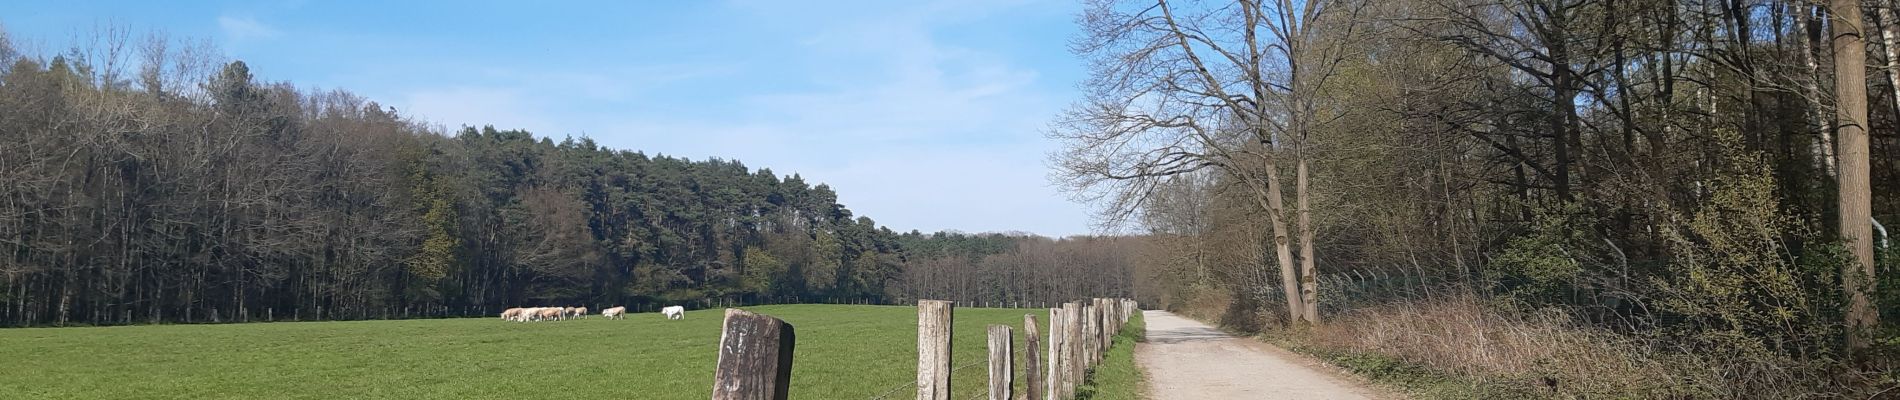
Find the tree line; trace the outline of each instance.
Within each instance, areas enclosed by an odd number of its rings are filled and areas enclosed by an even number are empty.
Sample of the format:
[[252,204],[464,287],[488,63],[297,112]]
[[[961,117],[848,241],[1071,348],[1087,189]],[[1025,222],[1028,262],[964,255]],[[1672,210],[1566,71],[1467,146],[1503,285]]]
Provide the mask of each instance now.
[[[696,160],[606,148],[586,138],[560,140],[490,127],[444,131],[346,91],[300,89],[287,82],[260,82],[242,61],[226,61],[211,44],[150,34],[135,38],[123,29],[106,27],[70,50],[49,56],[21,53],[0,29],[0,255],[0,324],[41,325],[346,319],[486,313],[524,304],[628,305],[639,309],[709,300],[737,303],[844,301],[886,303],[949,295],[947,278],[966,271],[922,271],[947,265],[913,261],[905,246],[927,248],[962,235],[900,235],[844,207],[831,187],[722,159]],[[967,300],[993,298],[968,288]]]
[[943,232],[925,235],[913,230],[898,237],[908,261],[903,277],[900,296],[905,299],[946,299],[973,305],[1000,305],[1037,307],[1091,297],[1132,297],[1136,290],[1135,276],[1137,257],[1148,240],[1138,236],[1077,236],[1057,239],[1027,234],[970,234]]
[[1272,324],[1322,323],[1334,300],[1316,277],[1380,271],[1430,274],[1517,310],[1570,309],[1579,321],[1619,332],[1666,337],[1691,352],[1776,354],[1798,360],[1880,359],[1900,339],[1900,256],[1887,232],[1900,217],[1900,123],[1900,24],[1890,2],[1525,0],[1246,0],[1208,2],[1088,1],[1074,49],[1092,68],[1083,98],[1058,120],[1049,135],[1064,145],[1052,158],[1063,184],[1100,207],[1101,218],[1152,233],[1140,277],[1157,289],[1142,293],[1144,302],[1178,308],[1215,295]]

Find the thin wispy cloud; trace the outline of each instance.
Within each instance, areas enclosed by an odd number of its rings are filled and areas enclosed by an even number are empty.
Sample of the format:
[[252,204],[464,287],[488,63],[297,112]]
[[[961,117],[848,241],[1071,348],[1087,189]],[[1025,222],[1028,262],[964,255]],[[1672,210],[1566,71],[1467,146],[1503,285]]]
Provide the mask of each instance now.
[[224,15],[217,18],[218,25],[222,32],[230,39],[239,41],[268,39],[275,38],[281,35],[280,31],[259,21],[252,17],[245,16],[241,17],[237,16]]
[[[607,146],[698,159],[719,156],[833,185],[845,205],[896,230],[1026,231],[1052,235],[1088,233],[1087,212],[1047,183],[1043,158],[1050,146],[1038,132],[1068,101],[1069,82],[1054,82],[1036,65],[950,38],[949,32],[985,13],[1009,11],[1013,3],[973,3],[999,9],[942,12],[943,4],[858,8],[844,23],[786,26],[782,32],[743,32],[746,41],[712,43],[703,50],[722,62],[694,64],[659,57],[616,63],[567,64],[558,69],[490,69],[473,73],[500,85],[477,90],[466,86],[419,88],[402,97],[410,112],[450,126],[473,122],[528,129],[545,136],[586,135]],[[768,26],[802,18],[799,13],[828,13],[836,11],[746,3],[732,26]],[[738,32],[685,32],[684,37]],[[1058,52],[1065,37],[1047,38]]]

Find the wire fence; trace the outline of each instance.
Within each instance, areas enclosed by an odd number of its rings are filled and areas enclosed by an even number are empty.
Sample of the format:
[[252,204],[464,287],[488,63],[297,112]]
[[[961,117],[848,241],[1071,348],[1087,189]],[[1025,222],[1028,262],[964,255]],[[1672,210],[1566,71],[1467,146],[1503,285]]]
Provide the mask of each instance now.
[[[1470,291],[1471,280],[1463,273],[1457,270],[1403,266],[1392,266],[1383,268],[1332,269],[1321,267],[1324,272],[1316,279],[1320,312],[1327,315],[1365,307],[1403,301],[1415,301]],[[1264,309],[1277,309],[1285,306],[1285,293],[1277,277],[1263,274],[1244,277]]]
[[[917,383],[913,381],[893,387],[878,395],[870,398],[873,400],[882,400],[891,398],[891,396],[907,388],[915,388]],[[957,372],[974,366],[987,365],[988,361],[985,360],[969,363],[952,368],[951,374],[953,375]],[[988,393],[984,392],[973,398],[980,398]]]

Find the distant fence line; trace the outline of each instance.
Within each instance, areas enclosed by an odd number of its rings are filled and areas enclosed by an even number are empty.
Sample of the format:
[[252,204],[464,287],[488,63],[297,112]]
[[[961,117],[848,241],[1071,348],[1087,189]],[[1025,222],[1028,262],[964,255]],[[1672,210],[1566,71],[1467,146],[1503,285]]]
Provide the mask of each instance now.
[[[1088,372],[1101,361],[1117,335],[1139,309],[1136,301],[1124,298],[1092,298],[1051,307],[1047,341],[1037,335],[1040,330],[1034,313],[1025,315],[1022,330],[1003,323],[987,326],[987,360],[952,367],[955,301],[925,300],[918,301],[918,358],[916,382],[891,388],[873,399],[884,399],[908,387],[915,387],[918,400],[951,400],[951,381],[956,373],[980,365],[988,365],[986,397],[996,400],[1014,399],[1017,357],[1032,357],[1020,375],[1030,380],[1024,398],[1031,400],[1073,400],[1078,386],[1086,380]],[[794,326],[770,316],[728,308],[723,326],[712,399],[717,400],[750,400],[783,399],[788,397],[795,342]],[[1023,332],[1025,347],[1019,351],[1012,346],[1015,332]],[[1040,343],[1048,344],[1047,353],[1041,353]]]

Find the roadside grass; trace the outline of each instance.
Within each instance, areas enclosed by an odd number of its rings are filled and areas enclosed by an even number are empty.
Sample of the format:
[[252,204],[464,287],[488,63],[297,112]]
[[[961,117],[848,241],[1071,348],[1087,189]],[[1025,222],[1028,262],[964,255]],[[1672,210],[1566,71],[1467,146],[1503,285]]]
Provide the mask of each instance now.
[[1521,387],[1491,383],[1437,371],[1423,365],[1409,362],[1376,352],[1328,348],[1314,345],[1310,333],[1279,332],[1260,335],[1260,339],[1282,348],[1314,357],[1382,386],[1423,399],[1536,399],[1548,397]]
[[[1518,312],[1496,309],[1469,297],[1453,296],[1431,300],[1366,307],[1334,315],[1322,325],[1267,330],[1260,338],[1283,348],[1317,357],[1374,382],[1423,399],[1467,399],[1668,398],[1672,399],[1739,398],[1871,398],[1879,398],[1881,388],[1900,387],[1878,376],[1828,377],[1815,371],[1829,371],[1825,359],[1799,360],[1761,351],[1709,349],[1689,351],[1658,337],[1622,335],[1578,324],[1562,311]],[[1862,388],[1840,387],[1837,379],[1867,379]]]
[[1104,355],[1102,362],[1093,369],[1088,381],[1078,388],[1076,398],[1088,400],[1135,400],[1143,398],[1143,387],[1145,379],[1134,359],[1134,348],[1137,342],[1145,341],[1145,322],[1140,312],[1136,312],[1122,331],[1115,336],[1112,346]]
[[[319,399],[342,398],[463,399],[578,398],[701,399],[709,397],[722,313],[718,309],[689,311],[685,320],[667,321],[656,313],[631,314],[624,320],[604,320],[597,316],[571,321],[516,323],[489,318],[370,321],[0,329],[0,398],[55,399],[138,398],[177,399]],[[830,399],[913,398],[916,364],[916,311],[913,306],[781,305],[744,308],[783,319],[795,326],[797,341],[791,395],[796,398]],[[996,323],[1019,327],[1026,312],[1048,321],[1046,310],[958,308],[954,315],[953,365],[966,367],[953,373],[952,390],[957,399],[976,397],[985,391],[985,326]],[[1122,345],[1109,356],[1127,360],[1132,346]],[[1103,384],[1130,385],[1125,377]]]

